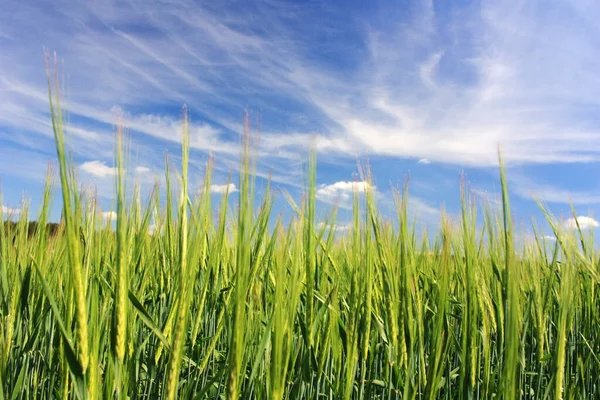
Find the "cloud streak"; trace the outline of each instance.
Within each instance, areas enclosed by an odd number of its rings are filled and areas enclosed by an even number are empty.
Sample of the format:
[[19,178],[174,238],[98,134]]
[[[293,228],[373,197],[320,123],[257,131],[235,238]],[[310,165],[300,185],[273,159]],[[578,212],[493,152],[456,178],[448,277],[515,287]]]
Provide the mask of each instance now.
[[[30,12],[35,22],[33,30],[10,18],[3,17],[3,46],[12,55],[4,65],[26,61],[24,70],[2,67],[2,87],[12,93],[26,82],[33,82],[9,102],[16,108],[26,109],[35,102],[31,118],[19,122],[5,114],[4,118],[29,129],[36,112],[43,110],[40,63],[29,63],[39,51],[38,39],[25,46],[13,38],[33,39],[37,32],[49,32],[48,41],[57,44],[72,78],[73,113],[105,124],[112,123],[109,108],[116,104],[155,109],[156,105],[188,103],[205,120],[194,125],[191,146],[205,150],[237,155],[236,141],[228,132],[239,132],[242,107],[249,105],[268,108],[265,135],[279,136],[290,131],[281,127],[295,125],[297,134],[289,144],[282,141],[263,141],[265,155],[291,154],[292,146],[312,144],[310,132],[318,132],[317,145],[321,151],[355,156],[364,152],[468,165],[484,166],[496,164],[496,147],[500,143],[509,163],[585,162],[598,159],[600,148],[595,118],[585,111],[599,107],[596,95],[600,87],[594,42],[600,35],[594,28],[592,16],[600,14],[600,7],[583,8],[571,3],[557,2],[554,14],[540,1],[529,2],[527,8],[508,1],[485,2],[479,7],[456,8],[447,14],[440,14],[436,4],[426,6],[416,3],[400,16],[385,4],[365,11],[367,21],[356,13],[331,6],[318,8],[291,7],[285,12],[277,2],[239,8],[204,6],[181,0],[164,5],[156,2],[140,8],[132,1],[122,6],[110,1],[99,5],[56,3],[54,13],[42,13],[26,4],[12,4],[24,12]],[[177,138],[178,119],[149,112],[133,113],[128,120],[132,130],[169,141]],[[318,21],[329,17],[328,31],[310,34],[296,21],[308,17]],[[339,64],[325,62],[324,54],[338,52],[344,56]],[[319,35],[329,35],[330,43],[315,48]],[[341,32],[352,36],[354,43],[340,39]],[[255,30],[258,21],[272,28]],[[309,58],[311,48],[320,58]],[[553,57],[564,52],[569,57]]]
[[537,182],[525,177],[514,174],[514,178],[511,181],[511,187],[514,193],[523,198],[534,200],[539,200],[548,203],[564,204],[571,203],[574,205],[581,205],[600,204],[600,192],[592,189],[586,191],[570,190],[565,189],[549,184],[542,182]]
[[[260,131],[257,147],[259,177],[268,177],[272,170],[275,183],[298,187],[302,181],[302,162],[312,146],[322,159],[345,167],[358,156],[408,158],[426,170],[450,166],[485,168],[496,165],[498,144],[508,165],[577,164],[600,161],[600,100],[600,61],[596,47],[600,34],[595,22],[600,18],[600,5],[588,3],[498,0],[446,5],[433,1],[369,3],[360,9],[331,3],[290,4],[277,1],[198,3],[191,0],[149,1],[142,7],[135,1],[74,4],[65,0],[42,5],[9,0],[5,7],[15,12],[0,15],[2,59],[0,66],[0,155],[27,154],[29,164],[42,165],[54,155],[41,47],[56,49],[66,79],[63,105],[69,116],[69,142],[80,170],[98,181],[113,176],[114,126],[120,116],[134,152],[142,155],[136,174],[143,177],[161,169],[165,150],[177,155],[181,133],[181,106],[186,103],[190,111],[190,140],[192,165],[201,171],[202,157],[214,153],[217,173],[237,170],[244,109],[250,108],[253,128]],[[547,202],[564,202],[569,196],[577,204],[600,203],[600,195],[541,185],[514,185],[514,192],[526,199],[535,191]],[[318,187],[320,198],[350,200],[349,191],[335,186],[338,175],[320,180],[334,184]],[[28,169],[0,160],[0,175],[34,176]]]

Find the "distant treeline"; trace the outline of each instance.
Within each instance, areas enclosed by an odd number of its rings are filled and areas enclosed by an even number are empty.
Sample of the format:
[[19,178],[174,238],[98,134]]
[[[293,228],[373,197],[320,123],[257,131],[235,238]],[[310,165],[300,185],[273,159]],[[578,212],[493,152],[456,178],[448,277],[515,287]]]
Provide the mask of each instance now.
[[[59,223],[53,223],[51,222],[46,224],[45,228],[49,235],[52,236],[56,235],[58,233],[60,225]],[[31,221],[27,223],[27,232],[29,237],[31,237],[37,232],[39,224],[37,221]],[[15,231],[18,227],[19,222],[11,221],[4,221],[5,228],[11,231]]]

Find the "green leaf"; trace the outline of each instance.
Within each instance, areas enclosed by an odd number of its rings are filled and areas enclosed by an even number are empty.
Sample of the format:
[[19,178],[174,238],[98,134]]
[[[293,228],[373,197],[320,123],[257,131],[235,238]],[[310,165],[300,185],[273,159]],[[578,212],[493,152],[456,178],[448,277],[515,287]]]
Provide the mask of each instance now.
[[67,330],[64,322],[60,314],[60,311],[53,294],[37,263],[33,259],[33,262],[41,282],[43,290],[49,302],[63,340],[66,358],[71,372],[77,378],[83,379],[83,369],[78,359],[69,334]]
[[21,368],[11,396],[11,400],[16,400],[22,392],[25,373],[28,367],[28,363],[24,363]]
[[141,303],[130,289],[128,295],[128,296],[138,314],[147,327],[151,329],[161,341],[167,350],[170,349],[170,345],[168,341],[163,334],[161,329],[155,324],[152,318]]

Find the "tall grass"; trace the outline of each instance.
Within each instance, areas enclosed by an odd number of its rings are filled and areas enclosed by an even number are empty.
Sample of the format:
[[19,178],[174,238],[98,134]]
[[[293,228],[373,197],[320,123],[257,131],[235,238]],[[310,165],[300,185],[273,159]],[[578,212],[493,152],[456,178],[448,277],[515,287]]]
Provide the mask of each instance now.
[[[48,175],[34,232],[27,231],[30,212],[25,204],[17,220],[0,215],[0,399],[106,398],[409,399],[452,398],[598,398],[600,377],[599,293],[600,271],[592,237],[581,229],[566,231],[541,203],[557,241],[547,242],[534,225],[535,240],[523,244],[515,241],[506,182],[501,166],[502,212],[474,205],[464,184],[461,219],[455,220],[442,211],[439,231],[419,236],[408,211],[408,184],[395,192],[396,221],[387,220],[378,209],[371,186],[354,195],[352,227],[341,233],[335,229],[336,210],[332,209],[322,225],[317,220],[315,153],[309,158],[306,196],[299,206],[287,195],[294,215],[286,225],[281,218],[271,223],[273,198],[268,185],[260,200],[255,193],[253,149],[248,120],[242,137],[238,207],[232,216],[227,192],[214,210],[210,192],[212,159],[209,163],[199,196],[189,197],[187,115],[184,109],[179,196],[172,195],[171,162],[166,158],[166,202],[161,205],[158,186],[144,206],[136,189],[128,197],[123,132],[117,131],[116,230],[101,222],[94,194],[79,192],[67,145],[57,77],[49,73],[49,99],[57,152],[62,210],[60,229],[51,235],[45,227],[56,191],[52,170]],[[361,177],[370,183],[371,175],[366,168]]]

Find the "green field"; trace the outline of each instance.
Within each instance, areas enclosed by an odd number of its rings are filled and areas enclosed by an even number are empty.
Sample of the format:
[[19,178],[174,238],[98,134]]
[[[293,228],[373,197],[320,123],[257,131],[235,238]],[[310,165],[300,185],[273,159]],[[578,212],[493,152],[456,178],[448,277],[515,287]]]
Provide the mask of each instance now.
[[[100,398],[297,399],[569,398],[600,399],[600,270],[591,232],[568,231],[546,213],[557,240],[549,242],[541,233],[526,243],[517,242],[511,224],[506,181],[501,171],[503,208],[497,213],[489,208],[477,209],[463,187],[462,218],[441,217],[439,231],[417,236],[414,221],[407,212],[408,190],[396,194],[396,220],[384,219],[371,192],[355,193],[352,228],[341,233],[335,229],[335,209],[326,223],[316,219],[316,155],[309,158],[305,198],[297,204],[288,197],[294,216],[288,224],[272,218],[273,195],[269,191],[255,196],[253,151],[246,131],[240,164],[239,199],[233,212],[226,194],[218,204],[210,204],[210,161],[200,196],[188,194],[188,143],[186,123],[182,135],[182,164],[178,170],[179,182],[170,182],[167,162],[166,201],[160,201],[158,188],[145,205],[138,191],[126,196],[123,135],[117,134],[116,226],[102,223],[93,194],[80,192],[66,144],[58,87],[53,86],[50,98],[58,162],[55,174],[61,182],[54,187],[49,173],[41,209],[35,214],[24,208],[17,222],[0,224],[0,399]],[[55,192],[59,192],[63,218],[57,231],[45,229]],[[29,218],[40,222],[30,230]],[[172,197],[172,184],[181,194]]]

